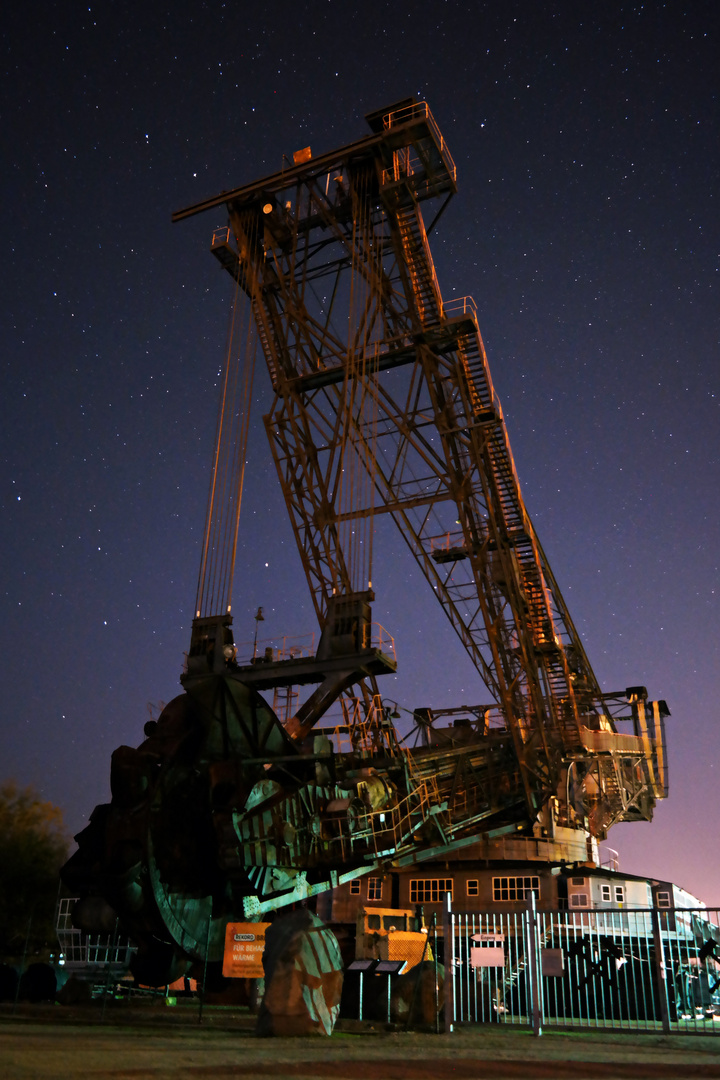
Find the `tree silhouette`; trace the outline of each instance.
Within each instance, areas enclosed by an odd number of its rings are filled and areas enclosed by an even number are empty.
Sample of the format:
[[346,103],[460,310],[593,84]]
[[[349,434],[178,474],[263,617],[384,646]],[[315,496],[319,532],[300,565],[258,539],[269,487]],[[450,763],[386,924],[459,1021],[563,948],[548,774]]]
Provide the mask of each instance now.
[[36,954],[55,940],[54,919],[60,868],[66,859],[69,844],[60,809],[42,799],[32,786],[22,789],[12,780],[0,785],[0,957],[9,958],[21,956],[28,938],[28,957]]

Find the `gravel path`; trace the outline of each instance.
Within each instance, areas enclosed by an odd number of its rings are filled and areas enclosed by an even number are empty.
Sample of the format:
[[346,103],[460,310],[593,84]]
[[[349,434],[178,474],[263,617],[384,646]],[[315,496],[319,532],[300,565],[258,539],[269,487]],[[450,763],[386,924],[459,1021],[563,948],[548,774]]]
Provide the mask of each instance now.
[[476,1078],[551,1078],[638,1080],[648,1077],[669,1078],[720,1077],[720,1037],[633,1035],[610,1033],[546,1033],[539,1039],[524,1031],[491,1028],[463,1029],[450,1036],[391,1032],[357,1034],[337,1032],[331,1038],[259,1039],[249,1030],[232,1026],[229,1016],[198,1027],[195,1017],[149,1024],[114,1020],[106,1025],[69,1019],[57,1012],[45,1021],[0,1015],[0,1076],[5,1080],[60,1080],[84,1076],[94,1080],[214,1078],[243,1078],[286,1077],[295,1080],[410,1080],[470,1080]]

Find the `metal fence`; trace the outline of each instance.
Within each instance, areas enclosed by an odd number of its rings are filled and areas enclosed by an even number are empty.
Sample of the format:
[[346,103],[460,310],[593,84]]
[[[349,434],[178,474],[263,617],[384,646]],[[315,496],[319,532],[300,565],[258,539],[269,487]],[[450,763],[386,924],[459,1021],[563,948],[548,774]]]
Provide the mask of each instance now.
[[74,927],[72,920],[73,909],[78,898],[60,898],[56,918],[56,931],[60,949],[61,965],[71,972],[80,970],[89,971],[109,968],[127,970],[135,949],[126,937],[118,935],[117,930],[111,934],[88,934]]
[[570,1028],[609,1028],[623,1030],[720,1034],[720,909],[629,909],[621,906],[587,910],[537,910],[533,894],[524,909],[497,908],[491,911],[454,912],[448,895],[444,913],[446,1030],[460,1023],[500,1023],[532,1026],[538,1034],[546,1026]]

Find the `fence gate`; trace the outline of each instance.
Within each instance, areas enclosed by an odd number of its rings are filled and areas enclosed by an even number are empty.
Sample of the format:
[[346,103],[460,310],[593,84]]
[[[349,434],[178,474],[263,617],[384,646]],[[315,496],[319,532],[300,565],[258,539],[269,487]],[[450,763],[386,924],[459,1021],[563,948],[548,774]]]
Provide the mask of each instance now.
[[537,910],[533,894],[524,909],[495,908],[491,911],[455,912],[448,894],[444,914],[446,1029],[460,1023],[497,1023],[529,1025],[539,1034],[543,1026],[599,1028],[669,1032],[720,1034],[720,909],[629,909],[621,906],[589,910]]

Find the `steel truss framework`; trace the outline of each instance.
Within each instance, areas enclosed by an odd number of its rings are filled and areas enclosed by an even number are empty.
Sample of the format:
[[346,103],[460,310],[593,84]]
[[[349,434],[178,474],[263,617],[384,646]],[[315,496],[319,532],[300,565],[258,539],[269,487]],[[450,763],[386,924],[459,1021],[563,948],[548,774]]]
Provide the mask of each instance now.
[[[332,598],[371,588],[372,521],[377,514],[390,514],[497,705],[514,747],[528,809],[534,816],[551,798],[558,799],[562,823],[575,825],[579,805],[594,834],[602,836],[614,821],[650,817],[655,798],[664,794],[664,763],[658,760],[662,708],[633,701],[634,736],[618,736],[610,699],[602,694],[523,503],[500,404],[495,393],[472,299],[443,303],[431,254],[422,207],[434,209],[434,224],[457,188],[454,163],[427,105],[409,101],[369,118],[372,136],[222,197],[229,210],[230,228],[215,233],[212,250],[249,302],[276,396],[264,421],[319,621],[324,625]],[[606,754],[589,748],[593,733],[605,732]],[[216,204],[218,199],[175,215],[177,219]],[[569,762],[572,786],[585,794],[567,798]]]
[[[221,960],[226,923],[282,908],[382,867],[399,869],[515,835],[544,846],[547,859],[583,861],[614,821],[648,819],[666,790],[662,702],[649,702],[643,686],[613,696],[601,692],[525,508],[472,301],[443,302],[427,239],[455,190],[455,164],[426,105],[408,101],[369,116],[370,135],[316,159],[303,152],[289,169],[180,212],[175,220],[226,204],[231,224],[213,237],[212,252],[237,283],[228,353],[192,637],[181,693],[147,724],[139,747],[117,747],[111,762],[111,803],[97,807],[62,875],[67,886],[88,901],[84,929],[90,933],[99,896],[139,947],[132,968],[142,983],[164,985],[196,963]],[[316,652],[238,659],[229,615],[255,349],[260,344],[275,394],[264,422],[322,633]],[[376,684],[379,676],[396,668],[391,642],[371,621],[374,522],[378,514],[390,515],[477,669],[493,703],[443,715],[416,710],[418,744],[402,746]],[[284,692],[289,711],[296,685],[318,685],[283,724],[259,691]],[[329,706],[340,700],[342,723],[328,727]]]

